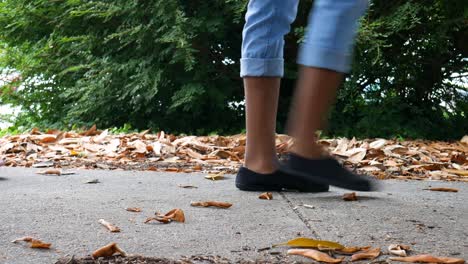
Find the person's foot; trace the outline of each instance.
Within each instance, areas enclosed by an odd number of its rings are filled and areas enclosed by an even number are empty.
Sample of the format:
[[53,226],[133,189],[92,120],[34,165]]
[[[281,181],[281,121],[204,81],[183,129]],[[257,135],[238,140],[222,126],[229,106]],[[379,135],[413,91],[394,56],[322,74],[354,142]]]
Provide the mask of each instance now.
[[298,177],[302,177],[314,182],[324,185],[331,185],[342,188],[359,191],[372,191],[377,189],[376,183],[366,176],[358,175],[343,167],[336,159],[329,157],[318,158],[316,159],[306,158],[290,152],[287,162],[280,167],[280,171]]
[[319,184],[312,181],[308,178],[283,172],[279,170],[266,174],[255,172],[245,167],[241,167],[238,172],[236,178],[236,187],[241,190],[246,191],[271,191],[294,190],[302,192],[326,192],[329,190],[329,186],[325,184]]

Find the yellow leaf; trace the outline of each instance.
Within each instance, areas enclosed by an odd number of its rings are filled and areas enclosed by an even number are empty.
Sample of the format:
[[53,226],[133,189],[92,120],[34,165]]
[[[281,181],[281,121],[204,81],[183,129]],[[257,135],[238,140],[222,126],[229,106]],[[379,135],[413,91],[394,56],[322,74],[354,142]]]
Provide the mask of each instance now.
[[344,248],[344,246],[335,242],[318,240],[300,237],[300,238],[293,239],[285,243],[284,243],[273,245],[273,247],[280,246],[300,247],[307,248],[319,248],[336,249],[340,249]]

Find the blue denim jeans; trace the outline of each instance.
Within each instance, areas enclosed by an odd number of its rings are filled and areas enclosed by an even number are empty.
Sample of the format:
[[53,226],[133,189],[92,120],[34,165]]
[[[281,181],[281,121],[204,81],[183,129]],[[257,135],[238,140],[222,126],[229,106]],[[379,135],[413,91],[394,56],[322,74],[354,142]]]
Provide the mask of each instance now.
[[[365,12],[369,0],[314,0],[314,6],[310,12],[305,40],[300,47],[297,63],[305,66],[323,68],[345,73],[350,71],[351,55],[359,18]],[[296,17],[299,0],[250,0],[248,6],[243,34],[241,66],[241,77],[250,76],[261,76],[282,77],[284,72],[284,62],[283,57],[284,37],[290,30],[290,26]]]

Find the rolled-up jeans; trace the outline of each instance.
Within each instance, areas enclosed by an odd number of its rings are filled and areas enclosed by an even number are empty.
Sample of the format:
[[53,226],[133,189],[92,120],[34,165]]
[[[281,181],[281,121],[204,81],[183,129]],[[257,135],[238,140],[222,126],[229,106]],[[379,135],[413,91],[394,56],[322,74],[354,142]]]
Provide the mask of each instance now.
[[[309,15],[308,24],[304,41],[300,46],[297,62],[301,65],[312,67],[322,68],[344,73],[350,71],[351,56],[359,18],[365,11],[368,5],[368,0],[315,0],[314,5]],[[284,37],[290,30],[290,26],[296,17],[299,0],[250,0],[248,6],[243,34],[241,66],[241,77],[255,76],[283,77],[284,72],[284,61],[283,57]]]

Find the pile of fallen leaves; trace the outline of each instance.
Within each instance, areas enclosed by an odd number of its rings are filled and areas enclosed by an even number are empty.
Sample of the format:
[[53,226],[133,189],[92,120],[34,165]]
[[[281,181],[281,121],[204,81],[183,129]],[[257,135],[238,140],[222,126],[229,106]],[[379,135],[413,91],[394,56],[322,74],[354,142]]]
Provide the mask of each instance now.
[[[138,133],[113,135],[108,130],[100,131],[95,126],[84,132],[67,132],[52,130],[42,132],[35,128],[27,134],[0,137],[0,165],[10,166],[68,168],[85,168],[147,170],[156,171],[189,172],[201,171],[211,173],[217,172],[234,173],[242,163],[244,157],[246,138],[243,134],[228,136],[176,136],[162,132],[151,134],[149,130]],[[379,179],[412,179],[421,180],[425,179],[455,181],[468,181],[468,135],[459,142],[450,142],[417,140],[413,141],[402,141],[382,139],[371,139],[361,140],[341,138],[337,139],[324,139],[319,141],[326,151],[340,160],[348,167],[374,176]],[[280,157],[287,153],[294,141],[286,135],[277,135],[276,142],[277,151]],[[53,174],[61,175],[59,169]]]

